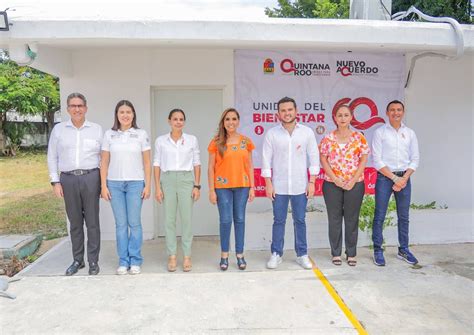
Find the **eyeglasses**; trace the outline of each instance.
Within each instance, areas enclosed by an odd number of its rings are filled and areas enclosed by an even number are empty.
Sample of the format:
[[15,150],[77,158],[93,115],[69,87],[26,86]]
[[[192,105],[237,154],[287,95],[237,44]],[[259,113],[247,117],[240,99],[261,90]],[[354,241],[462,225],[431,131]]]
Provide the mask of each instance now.
[[77,108],[81,109],[85,107],[85,105],[81,104],[79,105],[68,105],[68,108],[72,109],[76,109]]

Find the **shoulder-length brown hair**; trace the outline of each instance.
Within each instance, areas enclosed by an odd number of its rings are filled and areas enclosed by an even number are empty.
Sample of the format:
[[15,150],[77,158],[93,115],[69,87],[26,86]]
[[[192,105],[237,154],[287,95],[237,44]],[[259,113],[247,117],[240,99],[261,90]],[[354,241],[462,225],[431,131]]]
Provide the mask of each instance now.
[[112,130],[116,131],[120,129],[120,123],[118,119],[118,112],[120,107],[122,106],[126,106],[130,107],[133,113],[132,127],[136,129],[138,129],[137,123],[136,120],[137,119],[135,109],[133,105],[130,101],[126,100],[120,100],[117,104],[115,108],[115,112],[114,123]]
[[215,136],[215,140],[217,145],[218,151],[222,158],[227,148],[226,144],[227,144],[228,135],[227,131],[224,126],[224,121],[228,113],[233,112],[237,115],[237,119],[240,120],[240,115],[238,111],[234,108],[231,107],[224,110],[220,118],[219,124],[218,126],[217,135]]

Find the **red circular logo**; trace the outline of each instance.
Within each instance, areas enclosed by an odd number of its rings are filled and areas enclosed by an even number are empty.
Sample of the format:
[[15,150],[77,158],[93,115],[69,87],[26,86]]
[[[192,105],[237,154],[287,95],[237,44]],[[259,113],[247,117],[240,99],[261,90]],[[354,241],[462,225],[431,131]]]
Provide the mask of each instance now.
[[[350,124],[355,128],[361,130],[365,130],[371,127],[377,123],[385,123],[384,119],[378,116],[378,109],[375,103],[370,99],[366,97],[360,97],[355,99],[349,104],[351,100],[350,98],[343,98],[338,101],[334,106],[332,110],[332,117],[335,124],[335,115],[337,110],[340,105],[348,104],[349,107],[353,113],[353,118]],[[366,105],[370,110],[371,115],[369,119],[362,122],[357,120],[355,110],[359,105]]]

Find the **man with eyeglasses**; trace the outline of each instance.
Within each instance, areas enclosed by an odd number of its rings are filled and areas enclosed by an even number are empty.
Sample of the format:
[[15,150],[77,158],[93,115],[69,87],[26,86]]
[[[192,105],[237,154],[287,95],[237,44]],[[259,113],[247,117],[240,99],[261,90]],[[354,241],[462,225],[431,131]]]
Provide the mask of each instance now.
[[84,222],[87,228],[87,259],[89,263],[89,275],[97,275],[100,270],[98,263],[100,247],[99,206],[100,190],[100,176],[99,169],[101,144],[103,134],[101,126],[86,120],[87,106],[86,98],[81,93],[72,93],[67,98],[67,110],[70,116],[70,120],[59,123],[54,127],[50,137],[48,148],[48,167],[52,186],[56,196],[64,198],[67,216],[70,223],[70,235],[72,244],[73,262],[66,271],[66,277],[77,273],[79,269],[84,268]]

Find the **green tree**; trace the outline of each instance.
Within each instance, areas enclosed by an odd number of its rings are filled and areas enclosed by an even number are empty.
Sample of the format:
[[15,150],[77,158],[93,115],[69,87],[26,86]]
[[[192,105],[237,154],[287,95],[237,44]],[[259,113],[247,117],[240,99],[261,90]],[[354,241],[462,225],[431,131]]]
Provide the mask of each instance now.
[[[419,10],[428,15],[438,17],[451,17],[455,19],[460,23],[468,24],[472,24],[471,9],[471,0],[392,0],[392,14],[399,12],[408,10],[409,6],[414,6]],[[416,20],[420,20],[419,19],[416,15]]]
[[[6,130],[14,128],[7,126],[7,120],[6,115],[8,111],[15,111],[21,115],[25,116],[30,115],[42,115],[45,120],[54,119],[54,113],[59,107],[59,91],[57,78],[32,68],[24,66],[19,66],[4,55],[0,59],[0,152],[6,153]],[[16,130],[11,134],[18,134]],[[53,124],[51,123],[50,132]]]
[[312,18],[349,18],[349,0],[293,0],[295,1],[287,0],[278,0],[278,8],[265,8],[265,14],[270,17]]
[[[303,18],[349,18],[349,6],[350,0],[278,0],[278,8],[265,8],[265,14],[270,17]],[[392,14],[402,11],[406,11],[410,6],[414,6],[423,12],[429,15],[439,17],[443,16],[448,17],[452,17],[461,23],[472,24],[471,9],[471,0],[392,0]],[[413,19],[420,20],[416,15]]]

